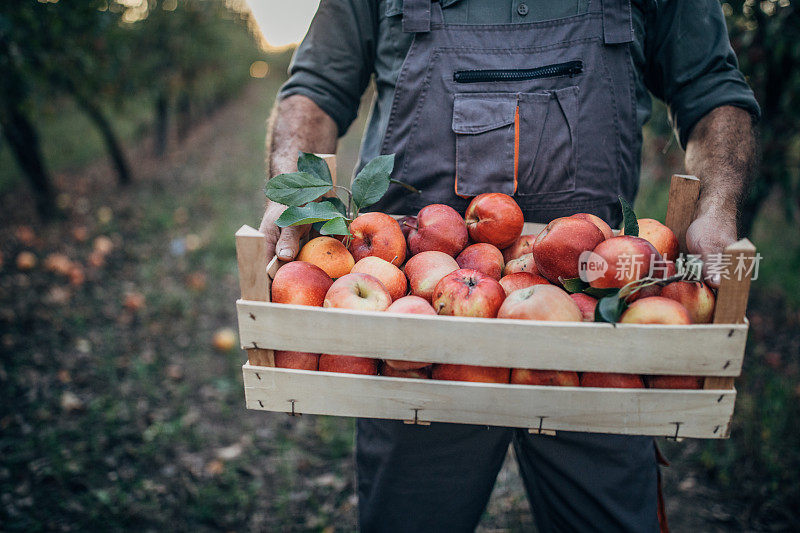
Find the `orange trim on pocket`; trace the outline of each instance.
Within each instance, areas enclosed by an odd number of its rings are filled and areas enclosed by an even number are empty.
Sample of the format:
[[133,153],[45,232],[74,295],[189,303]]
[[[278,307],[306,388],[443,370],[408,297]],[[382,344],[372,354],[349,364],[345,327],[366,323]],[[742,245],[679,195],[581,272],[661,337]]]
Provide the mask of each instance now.
[[514,190],[512,194],[517,193],[518,179],[519,154],[520,140],[520,121],[519,116],[520,112],[519,108],[519,104],[517,104],[514,121],[514,126],[515,130],[514,137]]

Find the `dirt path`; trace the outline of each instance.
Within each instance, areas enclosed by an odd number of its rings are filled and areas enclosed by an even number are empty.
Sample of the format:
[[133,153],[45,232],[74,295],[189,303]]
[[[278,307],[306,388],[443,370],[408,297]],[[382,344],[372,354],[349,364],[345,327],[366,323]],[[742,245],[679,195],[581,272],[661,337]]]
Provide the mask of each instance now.
[[[195,129],[185,143],[162,160],[149,157],[145,144],[130,152],[138,181],[127,191],[115,188],[109,167],[103,161],[75,173],[59,175],[60,203],[69,215],[62,223],[46,228],[30,223],[31,204],[17,194],[0,199],[6,215],[0,225],[0,250],[5,263],[0,273],[0,340],[3,354],[0,363],[0,521],[7,530],[297,530],[354,530],[356,523],[352,454],[353,422],[347,419],[248,412],[244,409],[240,370],[245,355],[237,349],[221,354],[210,346],[214,331],[235,324],[234,302],[238,291],[232,233],[243,223],[257,224],[262,197],[264,123],[279,79],[252,84],[242,96]],[[716,494],[691,472],[676,466],[666,474],[675,531],[730,529],[730,509],[714,508]],[[506,461],[480,529],[532,530],[530,514],[513,461]],[[42,263],[53,252],[63,253],[83,273],[84,282],[47,271]],[[100,236],[109,238],[113,248],[101,264],[92,264],[92,253]],[[20,251],[33,251],[39,264],[26,272],[13,265]],[[343,146],[352,153],[360,127],[356,125]]]

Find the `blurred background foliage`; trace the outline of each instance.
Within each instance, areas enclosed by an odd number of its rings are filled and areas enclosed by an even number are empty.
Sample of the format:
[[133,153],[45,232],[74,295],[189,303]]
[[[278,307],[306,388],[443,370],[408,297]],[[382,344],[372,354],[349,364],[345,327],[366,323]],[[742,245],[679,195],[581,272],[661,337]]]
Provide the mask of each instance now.
[[[263,199],[265,121],[279,85],[285,80],[291,49],[267,49],[245,4],[232,0],[5,0],[0,6],[0,299],[0,530],[190,529],[355,528],[351,457],[352,421],[315,416],[295,420],[243,410],[239,350],[215,352],[210,341],[215,330],[235,323],[236,271],[232,234],[242,223],[256,224]],[[763,259],[750,303],[751,333],[730,441],[665,443],[674,465],[665,471],[670,517],[678,530],[788,530],[800,520],[800,428],[800,227],[800,18],[795,0],[724,2],[731,40],[764,113],[759,128],[763,158],[756,181],[743,207],[743,232],[755,242]],[[670,174],[682,171],[682,154],[675,141],[663,105],[657,103],[645,133],[641,189],[636,204],[638,216],[664,219]],[[489,528],[530,528],[528,507],[507,465],[482,523]],[[358,120],[339,144],[339,176],[347,176],[353,168],[372,93],[366,93]],[[52,272],[53,255],[69,256],[69,278]],[[36,267],[22,268],[19,258],[25,252],[44,259]],[[96,260],[99,238],[108,238],[113,250]]]

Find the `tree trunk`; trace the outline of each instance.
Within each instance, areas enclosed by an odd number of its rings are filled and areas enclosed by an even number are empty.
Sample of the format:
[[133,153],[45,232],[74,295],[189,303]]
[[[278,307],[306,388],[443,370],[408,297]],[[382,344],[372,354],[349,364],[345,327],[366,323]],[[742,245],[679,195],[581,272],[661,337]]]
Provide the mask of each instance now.
[[182,143],[187,137],[191,127],[191,103],[189,93],[185,90],[179,94],[177,106],[178,120],[178,138]]
[[112,127],[110,122],[100,108],[89,99],[75,92],[73,94],[79,106],[84,110],[100,131],[118,174],[119,184],[126,185],[131,182],[131,175],[128,163],[121,145]]
[[166,92],[160,92],[156,100],[156,117],[154,147],[154,154],[160,157],[163,156],[166,151],[168,143],[169,123],[169,100]]
[[58,213],[54,201],[55,193],[50,176],[46,168],[42,154],[38,134],[35,127],[21,111],[11,106],[7,106],[0,114],[0,124],[3,133],[19,166],[28,179],[34,193],[37,211],[42,219],[51,219]]

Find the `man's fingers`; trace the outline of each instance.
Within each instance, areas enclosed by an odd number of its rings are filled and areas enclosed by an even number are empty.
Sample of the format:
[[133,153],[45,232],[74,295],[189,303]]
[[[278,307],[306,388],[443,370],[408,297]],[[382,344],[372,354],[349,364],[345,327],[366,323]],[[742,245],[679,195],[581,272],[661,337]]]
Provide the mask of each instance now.
[[290,226],[283,229],[277,242],[275,248],[278,258],[285,261],[293,260],[299,251],[299,243],[301,238],[307,233],[309,226],[304,224],[303,226]]

